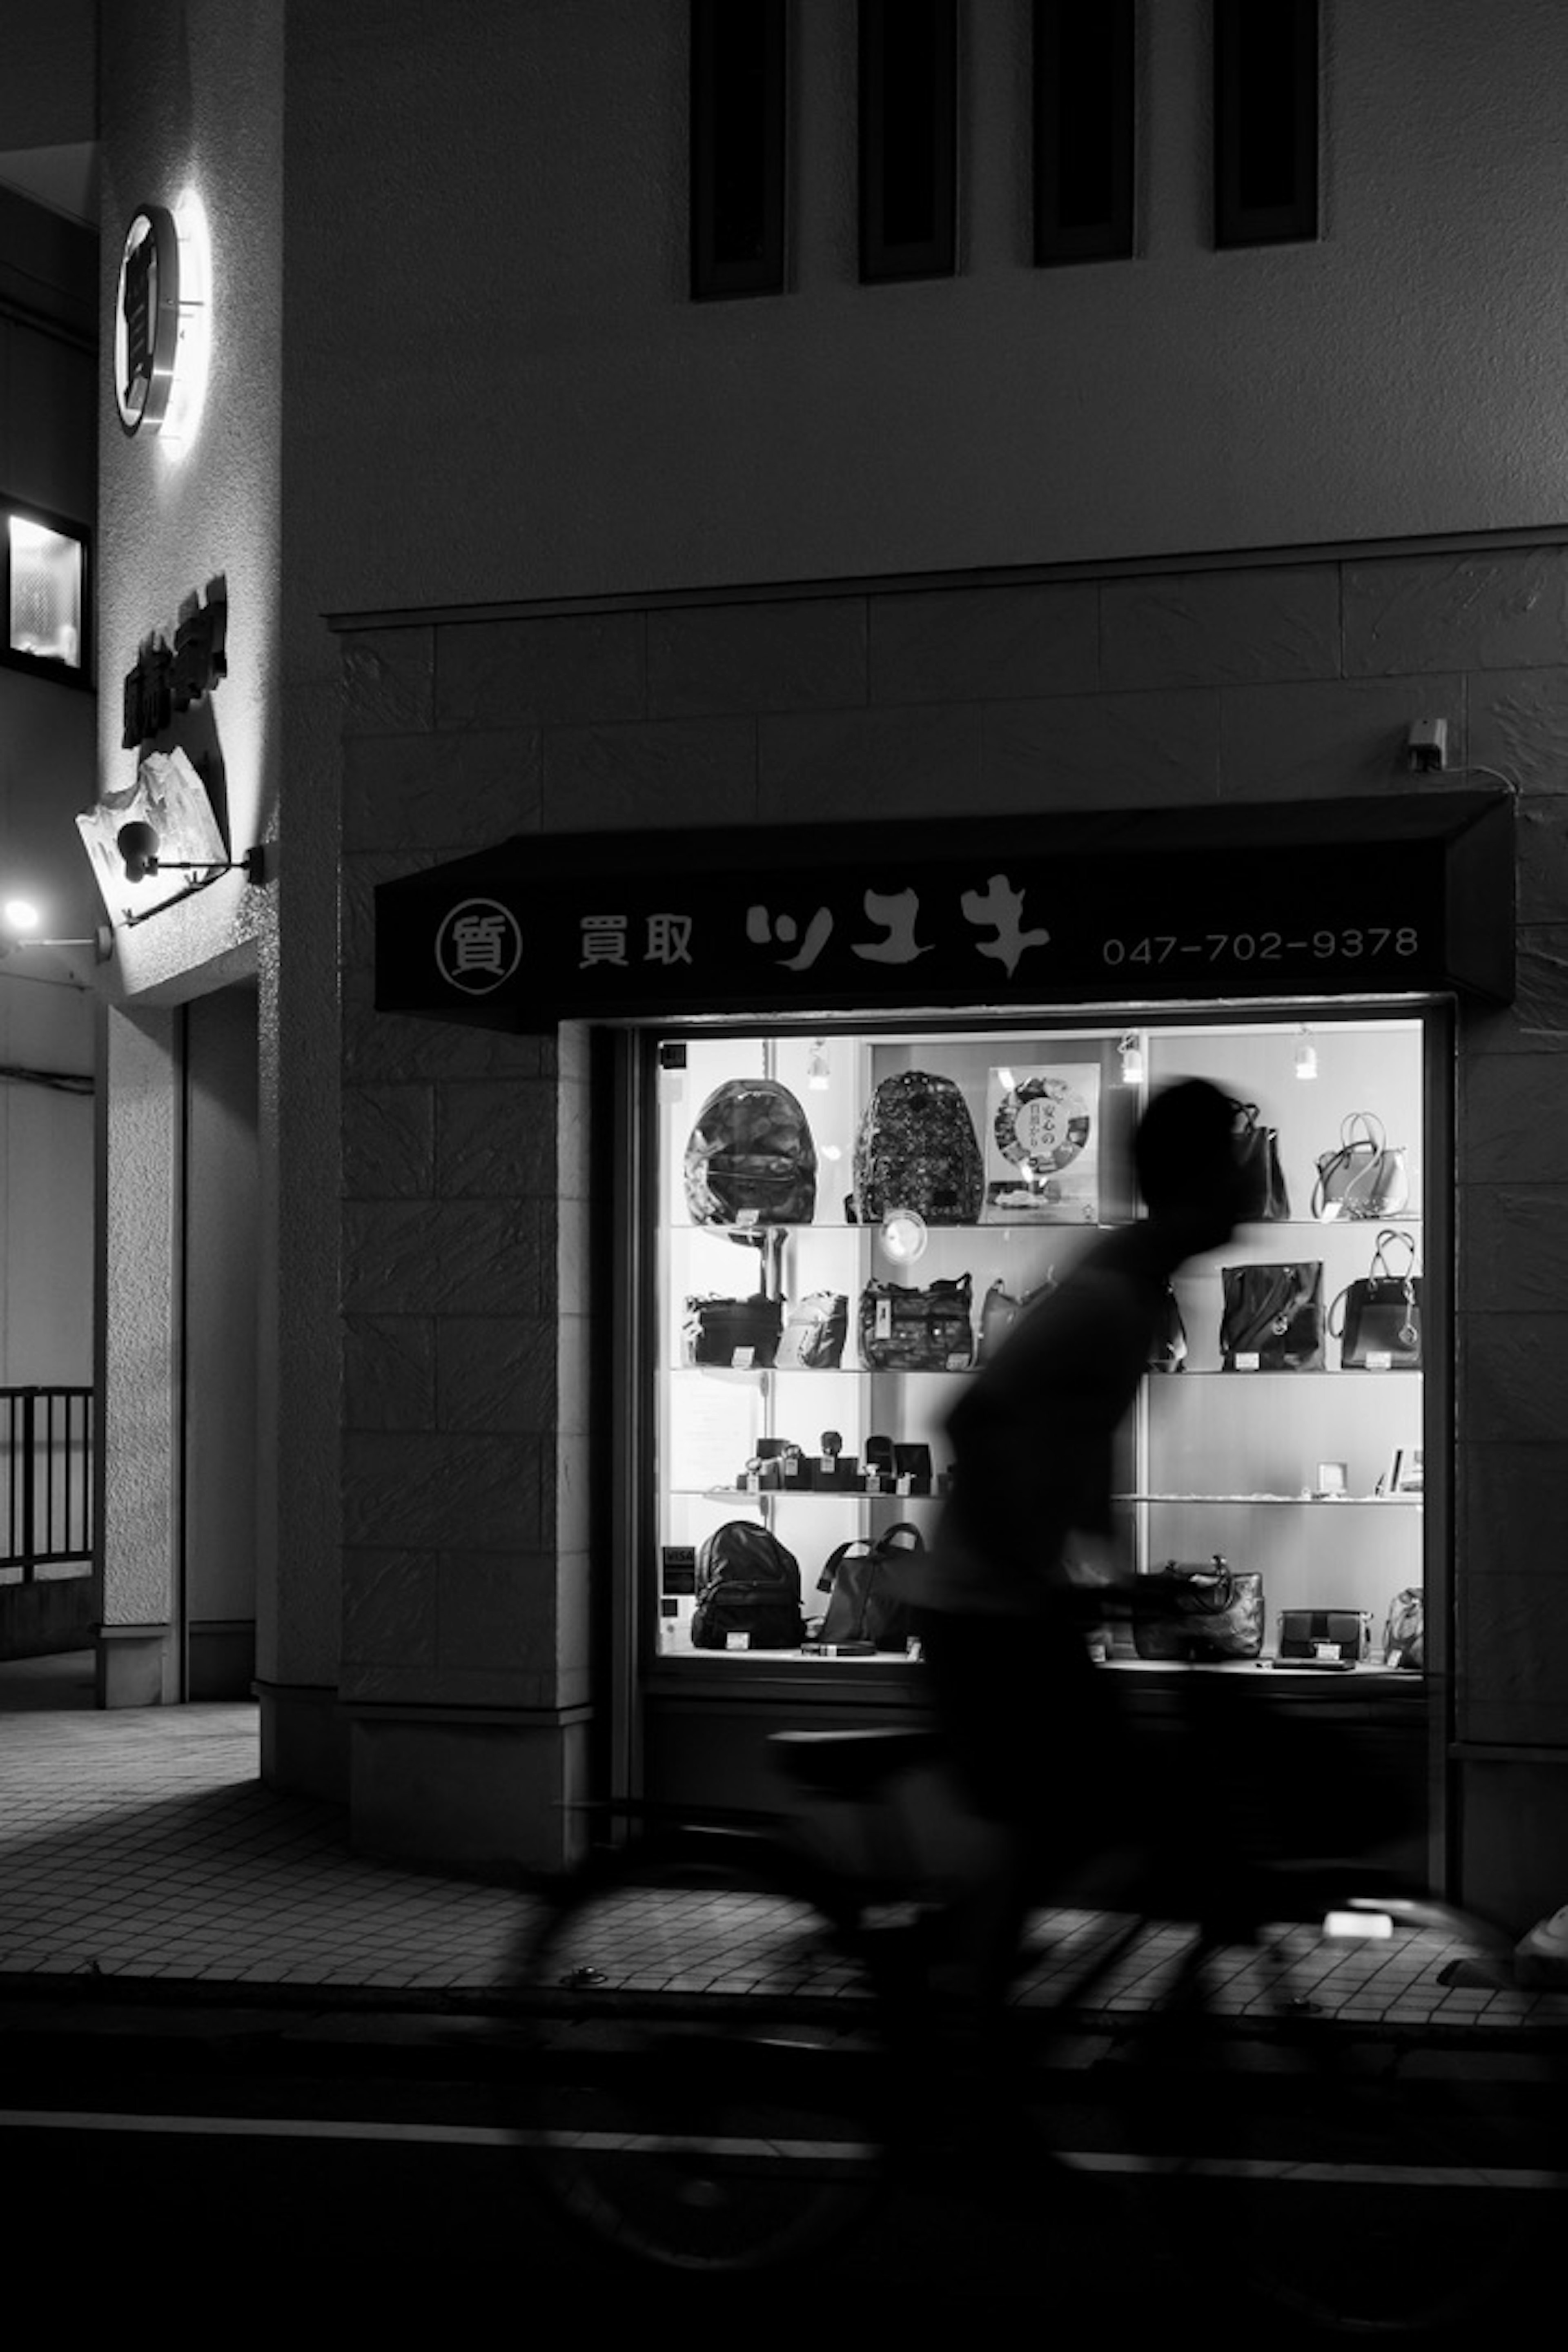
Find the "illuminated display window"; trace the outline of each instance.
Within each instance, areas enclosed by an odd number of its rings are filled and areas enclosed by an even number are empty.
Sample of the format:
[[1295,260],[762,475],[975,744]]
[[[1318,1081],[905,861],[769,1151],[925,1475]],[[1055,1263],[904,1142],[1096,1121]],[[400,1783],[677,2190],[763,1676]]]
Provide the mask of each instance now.
[[84,536],[62,523],[6,507],[4,548],[6,623],[5,653],[13,662],[86,678],[87,551]]

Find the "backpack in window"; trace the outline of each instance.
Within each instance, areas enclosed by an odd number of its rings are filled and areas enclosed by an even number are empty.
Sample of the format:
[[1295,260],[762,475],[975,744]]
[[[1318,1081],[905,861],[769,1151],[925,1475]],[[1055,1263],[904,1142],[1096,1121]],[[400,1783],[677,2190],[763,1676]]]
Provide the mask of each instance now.
[[727,1227],[811,1223],[815,1213],[816,1155],[805,1111],[785,1087],[766,1078],[742,1078],[723,1082],[704,1103],[686,1147],[684,1175],[689,1212],[694,1223]]
[[978,1139],[963,1091],[953,1080],[935,1074],[913,1071],[886,1076],[877,1087],[862,1118],[855,1149],[852,1220],[876,1224],[896,1209],[913,1210],[929,1224],[973,1224],[979,1223],[984,1194],[984,1171]]
[[691,1630],[692,1645],[699,1649],[799,1650],[804,1639],[801,1575],[797,1560],[766,1528],[751,1520],[732,1520],[706,1537],[698,1550],[695,1578],[696,1600]]
[[908,1591],[911,1564],[925,1549],[920,1531],[911,1523],[900,1523],[888,1529],[875,1544],[858,1538],[840,1545],[827,1559],[817,1587],[830,1595],[819,1638],[829,1645],[867,1641],[878,1651],[904,1654],[915,1628],[914,1604]]

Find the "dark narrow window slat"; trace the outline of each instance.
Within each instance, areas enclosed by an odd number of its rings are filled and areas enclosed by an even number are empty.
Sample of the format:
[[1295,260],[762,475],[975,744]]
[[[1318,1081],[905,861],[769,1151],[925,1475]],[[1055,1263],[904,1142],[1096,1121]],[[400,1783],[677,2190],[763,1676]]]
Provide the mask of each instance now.
[[957,158],[957,0],[859,0],[859,130],[860,278],[865,283],[952,275],[956,268]]
[[690,15],[690,283],[693,299],[703,299],[782,292],[784,285],[785,0],[692,0]]
[[1134,251],[1134,0],[1034,0],[1034,252],[1039,267],[1126,257]]
[[1311,239],[1318,234],[1319,33],[1317,0],[1216,0],[1214,19],[1215,149],[1215,240],[1222,247]]

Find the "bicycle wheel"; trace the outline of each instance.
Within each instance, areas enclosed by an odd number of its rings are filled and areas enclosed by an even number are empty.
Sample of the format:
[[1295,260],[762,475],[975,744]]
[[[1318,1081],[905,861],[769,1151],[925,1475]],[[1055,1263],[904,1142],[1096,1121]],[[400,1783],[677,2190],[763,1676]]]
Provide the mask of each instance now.
[[1179,2276],[1201,2244],[1215,2276],[1315,2329],[1348,2335],[1427,2337],[1497,2315],[1521,2276],[1526,2247],[1546,2226],[1539,2192],[1561,2185],[1550,2155],[1557,2109],[1556,2061],[1537,2046],[1510,2082],[1458,2043],[1466,2027],[1441,2018],[1453,1984],[1495,1982],[1496,1944],[1484,1926],[1436,1905],[1364,1906],[1351,1916],[1375,1935],[1331,1932],[1324,1923],[1276,1928],[1256,1945],[1225,1946],[1193,1937],[1170,1950],[1151,2021],[1135,2038],[1132,2103],[1156,2249]]
[[584,1874],[531,1946],[524,1987],[534,2008],[534,2114],[524,2142],[551,2198],[602,2246],[637,2263],[705,2273],[759,2271],[830,2244],[864,2212],[882,2168],[880,2058],[874,2000],[816,1890],[752,1842],[717,1838],[630,1851]]

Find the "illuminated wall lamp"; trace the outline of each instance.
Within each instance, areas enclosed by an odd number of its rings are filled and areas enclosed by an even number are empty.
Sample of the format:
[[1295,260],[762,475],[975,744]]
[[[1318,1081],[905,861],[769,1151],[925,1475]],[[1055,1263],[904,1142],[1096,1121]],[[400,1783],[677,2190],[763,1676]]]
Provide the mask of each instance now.
[[[241,860],[166,859],[160,856],[156,829],[144,821],[133,821],[119,828],[115,844],[122,860],[127,879],[134,883],[163,871],[183,870],[198,874],[203,879],[187,887],[192,890],[202,888],[226,871],[243,871],[249,884],[259,885],[265,880],[263,846],[258,845],[247,851]],[[140,921],[159,909],[152,908],[140,915],[127,914],[127,922]]]
[[36,938],[31,935],[38,919],[37,910],[30,901],[11,898],[0,909],[0,961],[26,947],[59,950],[93,949],[97,961],[107,961],[112,953],[112,931],[108,926],[98,926],[91,936],[78,938]]

